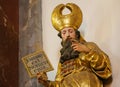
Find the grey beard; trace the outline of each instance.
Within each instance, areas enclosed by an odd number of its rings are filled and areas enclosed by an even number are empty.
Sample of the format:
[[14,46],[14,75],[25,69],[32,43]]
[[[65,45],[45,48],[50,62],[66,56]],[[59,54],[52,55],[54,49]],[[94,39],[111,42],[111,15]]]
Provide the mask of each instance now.
[[64,42],[62,42],[62,46],[64,47],[60,50],[61,55],[60,60],[61,63],[63,63],[68,60],[77,58],[79,56],[79,52],[78,51],[74,51],[72,47],[71,48],[72,43],[70,39],[68,39]]

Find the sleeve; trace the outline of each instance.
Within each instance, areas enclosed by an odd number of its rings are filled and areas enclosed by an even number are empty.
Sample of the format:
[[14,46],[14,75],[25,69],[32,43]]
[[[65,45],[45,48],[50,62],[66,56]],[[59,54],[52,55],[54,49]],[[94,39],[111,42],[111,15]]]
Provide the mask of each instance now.
[[60,83],[56,81],[52,81],[49,83],[49,87],[60,87],[59,84]]
[[57,74],[55,80],[56,81],[49,81],[49,87],[61,87],[59,86],[61,81],[63,78],[60,74],[61,70],[61,63],[59,63],[58,66]]
[[90,42],[85,45],[90,49],[90,51],[86,56],[87,60],[90,62],[90,67],[91,67],[93,72],[98,76],[104,79],[105,79],[109,78],[112,74],[112,72],[109,58],[107,54],[106,54],[102,51],[101,50],[95,43]]

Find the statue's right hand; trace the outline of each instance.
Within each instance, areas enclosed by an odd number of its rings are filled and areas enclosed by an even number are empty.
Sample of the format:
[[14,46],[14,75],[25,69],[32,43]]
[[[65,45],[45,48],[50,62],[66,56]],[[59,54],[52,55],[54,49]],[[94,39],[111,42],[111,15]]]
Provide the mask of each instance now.
[[46,83],[47,83],[48,78],[46,72],[39,72],[38,74],[37,72],[37,76],[38,82],[44,85]]

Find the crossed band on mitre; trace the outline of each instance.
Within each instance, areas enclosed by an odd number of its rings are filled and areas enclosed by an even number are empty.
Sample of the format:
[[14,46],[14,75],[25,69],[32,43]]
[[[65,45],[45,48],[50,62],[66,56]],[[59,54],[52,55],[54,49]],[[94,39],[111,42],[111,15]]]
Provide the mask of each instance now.
[[[56,7],[53,11],[52,14],[51,21],[52,19],[52,24],[56,30],[61,31],[63,28],[68,27],[73,27],[74,29],[78,29],[80,26],[82,22],[82,11],[81,10],[76,4],[72,3],[67,3],[66,5],[62,4],[60,4],[57,6]],[[71,12],[70,14],[63,15],[62,12],[65,7],[69,9]]]

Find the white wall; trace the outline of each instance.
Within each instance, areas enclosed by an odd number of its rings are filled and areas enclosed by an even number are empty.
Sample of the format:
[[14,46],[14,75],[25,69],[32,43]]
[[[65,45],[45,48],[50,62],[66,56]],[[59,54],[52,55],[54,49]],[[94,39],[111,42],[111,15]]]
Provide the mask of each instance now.
[[80,30],[84,37],[87,41],[92,41],[97,43],[100,48],[106,52],[109,56],[111,61],[113,72],[113,79],[112,83],[110,87],[120,87],[119,81],[120,79],[120,68],[119,70],[120,62],[119,64],[120,58],[120,54],[119,56],[120,48],[120,33],[119,35],[120,29],[119,30],[120,20],[120,0],[42,0],[42,16],[43,36],[43,47],[55,70],[48,73],[49,78],[50,80],[54,80],[55,74],[56,76],[57,66],[60,54],[59,51],[61,47],[60,43],[61,41],[61,40],[57,35],[58,32],[52,27],[51,20],[51,14],[56,5],[63,3],[64,4],[70,2],[77,3],[75,4],[79,5],[83,13],[83,22],[79,30]]

